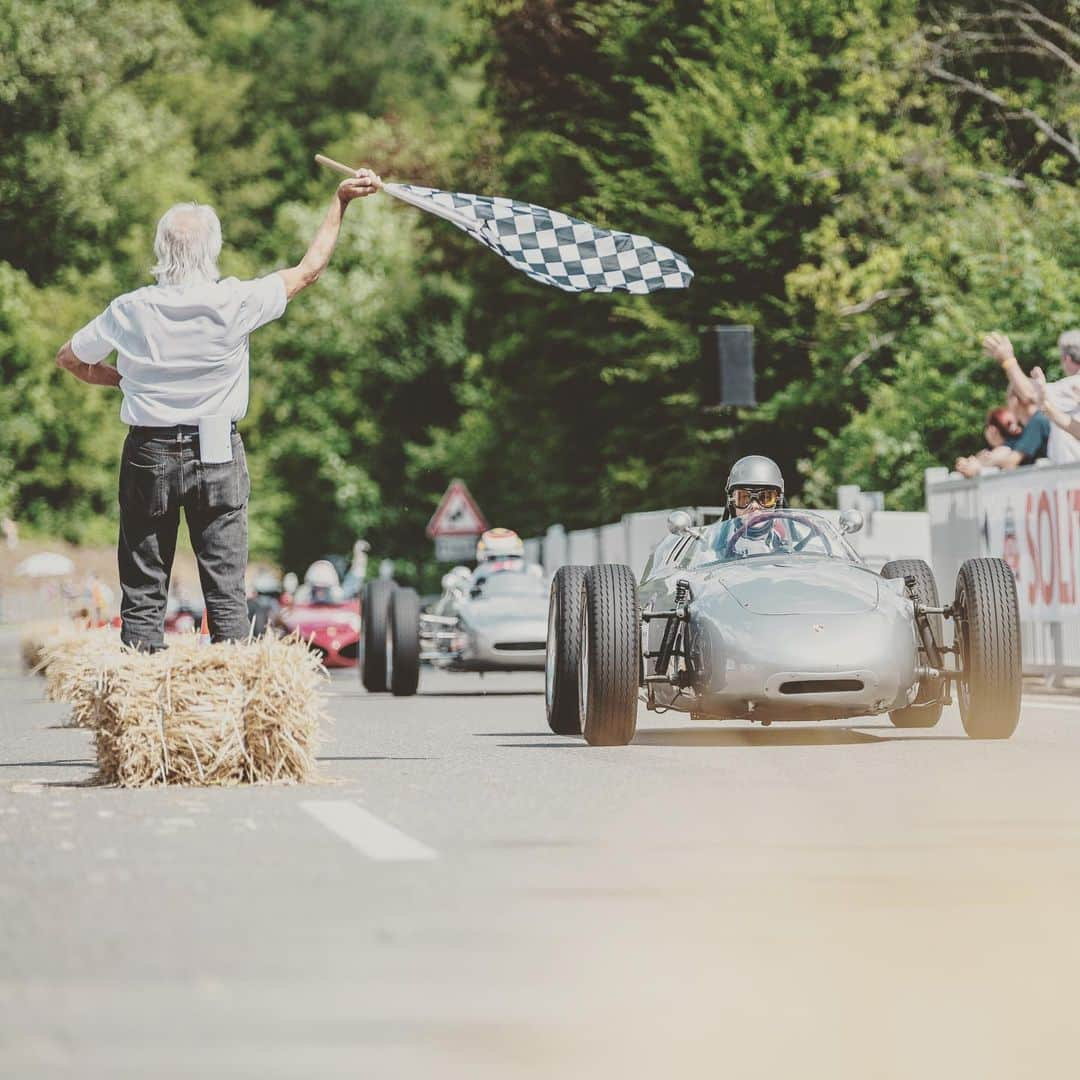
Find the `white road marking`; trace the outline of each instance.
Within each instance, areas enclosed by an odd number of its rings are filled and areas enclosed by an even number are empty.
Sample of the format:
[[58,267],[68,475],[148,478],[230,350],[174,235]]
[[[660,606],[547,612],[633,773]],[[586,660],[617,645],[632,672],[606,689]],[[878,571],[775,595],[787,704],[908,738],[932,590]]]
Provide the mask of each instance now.
[[368,857],[377,861],[409,861],[432,860],[438,857],[435,851],[372,814],[355,803],[346,801],[304,801],[299,805],[324,826]]

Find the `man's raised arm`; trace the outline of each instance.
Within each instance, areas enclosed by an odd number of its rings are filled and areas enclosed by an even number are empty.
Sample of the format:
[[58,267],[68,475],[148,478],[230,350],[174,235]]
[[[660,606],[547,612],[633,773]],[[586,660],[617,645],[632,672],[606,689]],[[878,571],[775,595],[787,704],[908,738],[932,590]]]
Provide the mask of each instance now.
[[301,262],[294,267],[277,271],[285,283],[287,296],[290,300],[305,288],[314,283],[328,264],[336,244],[346,206],[354,199],[373,194],[383,185],[381,180],[372,170],[360,169],[353,178],[345,179],[339,186],[325,217]]
[[986,353],[1000,364],[1010,384],[1022,401],[1033,404],[1036,399],[1035,390],[1030,379],[1022,369],[1015,355],[1012,343],[1006,334],[995,330],[983,339],[983,348]]

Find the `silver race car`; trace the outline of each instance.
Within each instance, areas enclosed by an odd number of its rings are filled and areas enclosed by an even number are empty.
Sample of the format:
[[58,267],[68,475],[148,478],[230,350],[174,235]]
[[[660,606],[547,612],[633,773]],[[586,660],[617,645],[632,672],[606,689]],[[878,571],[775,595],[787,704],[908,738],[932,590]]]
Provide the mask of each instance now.
[[[682,710],[696,719],[742,719],[761,722],[850,718],[887,712],[897,727],[930,727],[936,724],[955,684],[964,728],[971,738],[1008,739],[1018,724],[1022,678],[1017,597],[1014,576],[1003,559],[969,559],[959,571],[953,602],[942,607],[930,566],[918,559],[889,562],[878,575],[866,567],[844,536],[862,526],[857,510],[844,513],[838,530],[822,515],[784,508],[695,528],[688,513],[676,511],[669,518],[669,535],[654,549],[638,585],[628,566],[561,567],[553,580],[549,607],[546,697],[549,726],[556,734],[581,734],[592,745],[625,745],[634,737],[639,694],[649,710]],[[952,620],[954,644],[944,642],[944,619]]]
[[545,662],[547,616],[549,588],[543,577],[522,564],[508,569],[483,564],[471,573],[445,575],[442,595],[430,612],[422,612],[416,592],[387,582],[370,582],[362,601],[361,675],[368,691],[389,691],[400,696],[416,693],[422,661],[449,671],[481,672],[543,670]]

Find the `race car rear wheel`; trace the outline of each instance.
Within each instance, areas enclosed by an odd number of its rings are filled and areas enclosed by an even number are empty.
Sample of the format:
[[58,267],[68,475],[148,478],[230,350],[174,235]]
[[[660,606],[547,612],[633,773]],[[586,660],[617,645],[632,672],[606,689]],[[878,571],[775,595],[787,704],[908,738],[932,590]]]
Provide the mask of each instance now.
[[959,570],[954,603],[959,672],[958,695],[962,723],[969,737],[981,739],[1006,739],[1012,735],[1019,721],[1022,687],[1022,665],[1018,600],[1014,575],[1007,563],[999,558],[968,559]]
[[416,590],[409,588],[395,588],[389,601],[389,629],[387,655],[387,682],[392,693],[396,696],[411,696],[417,692],[420,666],[419,655],[419,629],[420,601]]
[[593,746],[627,745],[633,739],[636,727],[637,699],[640,670],[640,616],[634,575],[629,567],[621,565],[601,565],[590,568],[585,578],[582,643],[579,665],[579,697],[581,705],[581,725],[586,741]]
[[364,584],[361,601],[360,671],[363,685],[370,692],[384,692],[388,689],[387,680],[387,631],[390,598],[396,587],[393,582],[379,579]]
[[[943,686],[941,680],[922,680],[916,699],[909,707],[891,711],[890,718],[894,726],[901,728],[927,728],[935,726],[941,717],[943,706]],[[934,607],[939,606],[939,595],[932,569],[925,561],[917,559],[905,559],[888,562],[881,570],[881,576],[889,579],[916,578],[916,592],[922,604]],[[939,647],[944,645],[943,632],[943,618],[939,615],[929,615],[928,619],[935,639]]]
[[560,735],[580,735],[582,730],[578,691],[585,581],[589,568],[581,566],[564,566],[559,568],[553,578],[550,596],[545,665],[545,692],[547,719],[551,731]]

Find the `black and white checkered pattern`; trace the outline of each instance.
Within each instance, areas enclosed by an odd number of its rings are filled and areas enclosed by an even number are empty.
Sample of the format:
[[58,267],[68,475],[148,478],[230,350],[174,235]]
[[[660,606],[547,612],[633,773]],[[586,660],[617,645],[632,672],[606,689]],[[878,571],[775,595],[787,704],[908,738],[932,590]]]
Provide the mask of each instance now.
[[536,281],[568,291],[648,293],[659,289],[688,287],[694,275],[684,257],[642,235],[606,230],[553,210],[507,198],[448,192],[409,184],[393,184],[386,188],[410,203],[443,216],[502,256],[515,268]]

